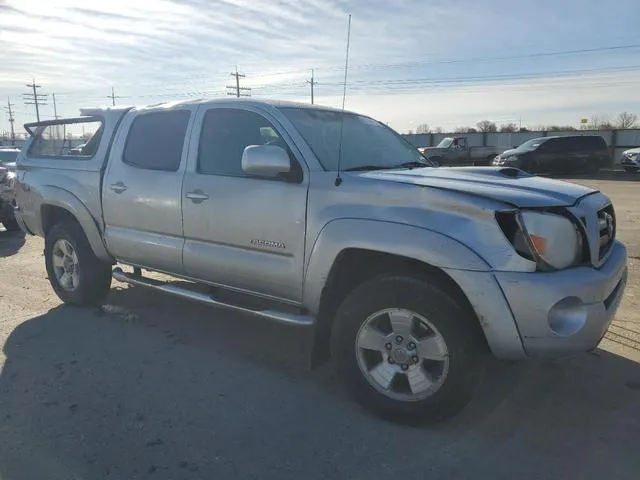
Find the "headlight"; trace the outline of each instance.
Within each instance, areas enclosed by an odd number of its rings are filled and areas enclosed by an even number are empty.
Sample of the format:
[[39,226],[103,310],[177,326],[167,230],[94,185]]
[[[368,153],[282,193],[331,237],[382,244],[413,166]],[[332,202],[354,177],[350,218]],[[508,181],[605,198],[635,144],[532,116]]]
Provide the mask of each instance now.
[[539,268],[543,270],[567,268],[579,262],[582,254],[582,236],[572,221],[561,215],[543,212],[522,211],[518,212],[500,212],[496,214],[496,218],[506,236],[511,242],[515,250],[522,256],[528,259],[537,261]]
[[572,222],[565,217],[555,214],[524,211],[520,215],[530,247],[542,260],[555,269],[562,269],[577,263],[582,250],[581,236]]

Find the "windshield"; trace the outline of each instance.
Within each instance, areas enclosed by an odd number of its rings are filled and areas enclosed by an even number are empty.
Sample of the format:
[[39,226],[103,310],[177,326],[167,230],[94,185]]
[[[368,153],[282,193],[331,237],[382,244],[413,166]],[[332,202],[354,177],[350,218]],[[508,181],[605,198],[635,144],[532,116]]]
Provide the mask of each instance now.
[[453,138],[449,137],[448,137],[446,138],[445,138],[438,144],[436,148],[448,148],[452,145],[453,141]]
[[0,149],[0,164],[15,162],[19,152],[18,150],[4,150]]
[[539,147],[541,144],[548,140],[548,138],[537,138],[526,141],[522,144],[516,148],[516,150],[523,151],[532,151]]
[[[368,166],[374,168],[390,168],[404,164],[419,163],[426,167],[432,165],[415,147],[390,128],[370,118],[352,113],[344,113],[344,123],[343,128],[341,170],[351,170]],[[342,113],[337,111],[314,109],[281,107],[281,111],[290,120],[313,151],[325,170],[336,172],[340,142],[340,133]]]

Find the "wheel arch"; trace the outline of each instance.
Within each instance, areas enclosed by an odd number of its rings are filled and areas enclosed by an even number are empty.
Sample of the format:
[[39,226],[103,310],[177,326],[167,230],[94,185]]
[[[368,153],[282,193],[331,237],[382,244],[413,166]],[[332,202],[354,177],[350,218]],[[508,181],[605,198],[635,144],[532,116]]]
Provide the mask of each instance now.
[[[369,279],[382,274],[405,274],[432,281],[456,298],[475,316],[475,312],[463,290],[445,271],[443,267],[485,271],[489,269],[488,264],[474,252],[454,239],[432,231],[403,224],[365,220],[351,220],[345,219],[331,222],[322,230],[312,249],[305,276],[304,299],[305,305],[317,318],[311,362],[313,366],[318,366],[328,359],[330,354],[330,340],[334,315],[339,305],[354,287]],[[476,322],[481,333],[480,322]]]
[[45,236],[52,226],[62,221],[73,221],[77,223],[84,233],[95,255],[101,260],[107,262],[112,262],[113,260],[106,248],[95,220],[85,205],[76,197],[68,191],[55,187],[48,186],[42,189],[42,198],[46,199],[40,206],[39,212],[40,216],[40,224],[42,231],[42,235]]

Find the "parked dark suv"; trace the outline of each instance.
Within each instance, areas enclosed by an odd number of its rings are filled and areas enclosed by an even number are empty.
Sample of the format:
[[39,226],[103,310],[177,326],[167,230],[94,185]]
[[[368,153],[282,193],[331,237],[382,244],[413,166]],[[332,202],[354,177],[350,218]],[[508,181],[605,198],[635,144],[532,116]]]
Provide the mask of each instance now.
[[526,142],[514,149],[508,150],[499,155],[493,160],[492,165],[511,166],[533,173],[582,173],[595,172],[603,167],[611,165],[612,159],[610,152],[603,138],[597,135],[573,135],[571,136],[555,136],[535,138]]

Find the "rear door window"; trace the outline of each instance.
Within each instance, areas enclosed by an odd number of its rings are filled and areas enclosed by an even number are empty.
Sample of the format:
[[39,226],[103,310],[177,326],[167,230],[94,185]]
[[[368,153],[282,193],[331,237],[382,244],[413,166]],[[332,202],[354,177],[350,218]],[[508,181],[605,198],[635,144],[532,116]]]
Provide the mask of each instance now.
[[27,153],[33,157],[65,157],[79,159],[88,159],[95,155],[102,135],[103,125],[100,120],[88,121],[68,120],[37,128],[36,133]]
[[180,165],[190,112],[186,110],[174,110],[141,114],[134,119],[129,130],[123,155],[123,162],[139,169],[169,171],[177,171]]

